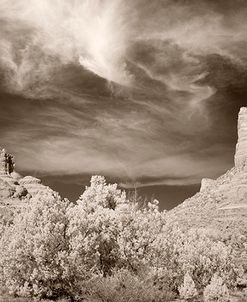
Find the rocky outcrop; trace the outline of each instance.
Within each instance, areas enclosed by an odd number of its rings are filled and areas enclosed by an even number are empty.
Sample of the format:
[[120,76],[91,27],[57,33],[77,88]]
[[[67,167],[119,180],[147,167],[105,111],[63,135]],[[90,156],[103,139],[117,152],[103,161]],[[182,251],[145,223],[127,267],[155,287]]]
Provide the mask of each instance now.
[[244,107],[240,109],[238,120],[238,141],[236,146],[235,161],[235,167],[244,168],[246,168],[247,170],[247,107]]
[[1,149],[3,150],[0,150],[0,175],[10,175],[14,170],[15,163],[14,162],[13,156],[5,151],[5,149]]
[[15,171],[15,165],[13,156],[5,151],[5,149],[0,150],[0,223],[5,224],[10,222],[13,218],[15,213],[25,206],[29,200],[43,198],[48,197],[55,192],[48,187],[43,185],[40,179],[30,176],[26,176],[24,177]]
[[18,198],[20,199],[25,198],[29,195],[28,194],[27,190],[19,184],[18,179],[22,177],[17,173],[14,170],[15,165],[14,161],[14,157],[11,154],[7,153],[5,149],[1,149],[3,150],[0,150],[0,201],[5,201],[6,199],[13,198]]
[[53,192],[49,187],[45,186],[41,183],[41,180],[31,176],[22,177],[20,174],[15,171],[15,167],[14,158],[11,154],[7,153],[5,149],[0,150],[0,204],[10,203],[13,201],[21,201],[31,199],[29,198],[34,197],[38,194],[44,195]]
[[50,192],[51,193],[54,191],[47,186],[45,186],[42,184],[40,179],[31,176],[27,176],[19,180],[20,185],[27,189],[28,192],[32,197],[37,195],[38,194],[44,195]]
[[201,182],[201,185],[200,192],[204,192],[205,191],[209,188],[210,188],[215,185],[215,180],[208,178],[203,178]]
[[247,228],[247,108],[241,108],[238,119],[238,141],[236,146],[235,159],[235,166],[217,179],[216,180],[208,179],[202,179],[200,192],[188,199],[168,213],[169,220],[180,223],[181,226],[188,227],[207,227],[219,230],[222,229],[233,232],[234,227],[239,231],[240,228],[245,229]]

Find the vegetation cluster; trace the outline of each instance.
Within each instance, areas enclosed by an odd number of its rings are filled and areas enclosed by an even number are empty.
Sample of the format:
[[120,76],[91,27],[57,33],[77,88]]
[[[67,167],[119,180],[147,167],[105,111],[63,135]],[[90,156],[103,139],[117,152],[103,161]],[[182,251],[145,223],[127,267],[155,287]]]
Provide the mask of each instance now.
[[175,223],[167,223],[167,211],[159,211],[157,199],[147,203],[142,203],[119,189],[116,184],[107,184],[103,176],[92,176],[91,185],[85,189],[76,204],[72,204],[55,193],[40,194],[30,200],[10,221],[2,223],[0,231],[0,285],[11,294],[18,296],[57,300],[62,298],[71,301],[106,302],[163,302],[178,299],[185,301],[229,301],[231,292],[238,287],[244,289],[247,285],[245,278],[247,270],[247,262],[239,260],[247,258],[247,239],[245,233],[227,237],[203,228],[185,230]]

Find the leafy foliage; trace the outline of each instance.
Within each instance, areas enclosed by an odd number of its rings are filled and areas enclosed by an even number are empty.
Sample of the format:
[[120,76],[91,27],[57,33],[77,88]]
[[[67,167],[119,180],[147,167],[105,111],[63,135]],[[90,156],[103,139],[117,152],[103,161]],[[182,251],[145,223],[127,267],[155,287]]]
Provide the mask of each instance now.
[[[14,219],[12,224],[2,226],[0,245],[0,280],[2,284],[9,292],[17,295],[56,298],[63,296],[76,300],[119,301],[169,301],[170,297],[178,294],[185,299],[189,299],[201,294],[204,290],[205,300],[214,294],[213,283],[215,276],[221,276],[222,284],[217,283],[224,293],[226,286],[230,289],[235,287],[239,278],[243,278],[243,273],[246,268],[234,260],[239,253],[237,239],[224,240],[202,229],[181,230],[178,225],[171,225],[164,210],[160,213],[156,199],[144,205],[127,198],[125,193],[118,189],[116,184],[107,184],[105,178],[101,176],[94,176],[91,180],[91,185],[87,187],[75,205],[70,204],[67,200],[62,200],[59,195],[54,193],[38,196],[30,201]],[[240,245],[245,246],[244,236]]]
[[159,288],[158,286],[153,283],[153,280],[148,273],[148,275],[137,275],[130,271],[125,269],[121,269],[112,274],[112,275],[105,278],[99,277],[95,279],[87,285],[90,287],[90,292],[88,296],[89,301],[108,302],[146,302],[155,301],[159,302],[168,301],[172,298],[172,294]]
[[198,294],[197,290],[196,289],[195,284],[193,280],[189,274],[187,272],[184,277],[184,281],[182,285],[180,286],[178,290],[179,290],[180,297],[186,300],[196,297]]
[[216,274],[214,274],[209,285],[207,285],[203,293],[205,302],[214,302],[212,301],[225,302],[230,301],[229,298],[229,292],[227,287],[223,282],[222,278]]
[[68,260],[68,242],[66,236],[66,230],[68,223],[66,212],[69,205],[68,201],[62,201],[60,197],[56,194],[50,194],[45,197],[40,196],[33,200],[14,218],[13,224],[6,228],[1,239],[0,263],[1,273],[0,275],[2,283],[8,288],[10,293],[21,295],[31,295],[46,296],[61,295],[66,289],[68,283],[71,282],[67,264]]

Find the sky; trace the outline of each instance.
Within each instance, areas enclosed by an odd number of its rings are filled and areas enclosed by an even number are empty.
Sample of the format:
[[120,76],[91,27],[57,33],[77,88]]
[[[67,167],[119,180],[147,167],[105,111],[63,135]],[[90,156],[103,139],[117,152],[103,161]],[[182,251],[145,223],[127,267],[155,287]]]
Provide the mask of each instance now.
[[237,136],[237,114],[241,106],[247,105],[247,4],[245,0],[138,0],[132,1],[110,0],[0,0],[0,145],[15,155],[16,169],[24,175],[30,174],[39,178],[63,195],[75,200],[89,182],[90,176],[97,174],[104,175],[110,181],[117,182],[125,189],[137,188],[141,194],[159,199],[163,208],[171,208],[198,190],[203,177],[216,178],[232,166]]

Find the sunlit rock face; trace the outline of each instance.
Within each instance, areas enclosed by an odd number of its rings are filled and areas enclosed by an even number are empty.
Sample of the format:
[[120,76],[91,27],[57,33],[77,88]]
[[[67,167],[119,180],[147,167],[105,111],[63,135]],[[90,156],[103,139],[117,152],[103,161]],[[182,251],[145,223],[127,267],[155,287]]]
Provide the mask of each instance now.
[[226,230],[232,233],[242,228],[243,230],[247,228],[247,108],[241,108],[238,120],[238,141],[236,146],[235,161],[235,166],[224,174],[215,180],[206,178],[202,179],[200,192],[188,199],[168,213],[170,220],[178,222],[182,227],[202,227],[211,228],[215,230]]
[[20,174],[15,171],[15,165],[14,158],[11,154],[7,153],[5,149],[0,149],[0,200],[1,204],[10,203],[18,201],[24,201],[36,196],[37,194],[42,195],[54,192],[48,187],[41,184],[41,180],[31,176],[22,177]]
[[47,186],[45,186],[42,184],[40,179],[31,176],[27,176],[19,180],[20,185],[26,188],[31,197],[35,197],[35,195],[39,194],[43,195],[50,192],[50,193],[54,192]]
[[200,192],[203,192],[212,187],[215,185],[215,180],[208,178],[203,178],[201,182],[201,185]]
[[30,176],[23,177],[15,171],[15,165],[13,156],[5,151],[5,149],[0,150],[0,221],[3,223],[9,223],[13,218],[15,213],[17,212],[25,206],[29,200],[35,200],[40,198],[44,198],[49,195],[54,193],[54,191],[48,187],[43,185],[40,179]]
[[235,161],[235,165],[236,167],[245,168],[247,169],[247,107],[242,107],[239,113],[238,122],[238,141],[236,146]]

